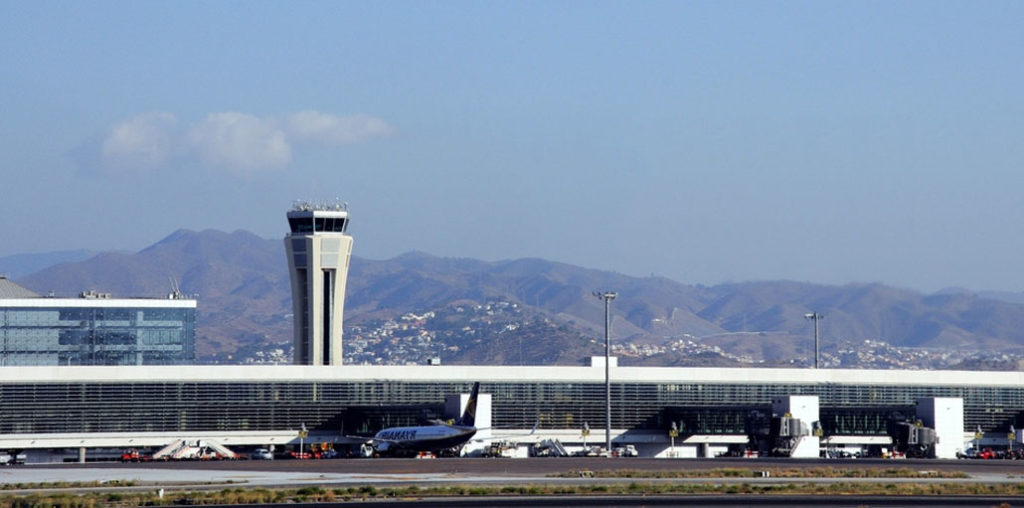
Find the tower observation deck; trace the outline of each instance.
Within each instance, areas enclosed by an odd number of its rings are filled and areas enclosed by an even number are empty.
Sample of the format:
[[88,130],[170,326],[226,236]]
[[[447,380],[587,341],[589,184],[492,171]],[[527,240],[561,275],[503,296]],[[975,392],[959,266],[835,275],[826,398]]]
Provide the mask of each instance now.
[[288,259],[292,292],[294,319],[294,363],[302,365],[342,365],[342,336],[345,290],[353,240],[346,232],[349,218],[347,204],[318,204],[298,201],[287,214],[290,230],[284,241]]

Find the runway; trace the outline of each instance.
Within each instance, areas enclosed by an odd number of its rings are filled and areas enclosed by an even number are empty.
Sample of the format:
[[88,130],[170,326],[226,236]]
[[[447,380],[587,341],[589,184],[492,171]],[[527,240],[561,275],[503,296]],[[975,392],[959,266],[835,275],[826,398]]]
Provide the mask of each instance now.
[[[812,460],[790,459],[679,459],[591,458],[580,457],[517,459],[498,458],[290,460],[182,462],[54,464],[16,466],[0,469],[0,484],[59,482],[133,481],[138,484],[157,485],[180,485],[243,484],[249,486],[342,485],[384,485],[461,483],[553,483],[574,482],[657,481],[643,476],[680,471],[710,471],[716,469],[788,470],[830,468],[844,470],[867,469],[906,469],[919,472],[938,471],[967,473],[967,479],[915,478],[907,479],[887,478],[883,481],[1019,483],[1024,481],[1024,462],[997,460]],[[662,481],[779,482],[780,478],[720,478],[704,475],[698,478],[670,478]],[[881,481],[869,478],[793,478],[788,481]],[[601,478],[600,472],[633,471],[635,477],[622,479]],[[599,477],[581,476],[577,472],[593,472]]]
[[[451,459],[362,459],[63,464],[28,465],[0,468],[0,483],[8,494],[49,494],[65,492],[143,493],[254,488],[263,489],[317,487],[331,489],[380,487],[503,486],[569,485],[588,486],[642,484],[703,484],[730,485],[815,484],[827,489],[829,483],[950,483],[1024,484],[1024,462],[1004,461],[734,459],[543,458],[525,459],[491,459],[455,458]],[[909,507],[934,506],[1024,506],[1024,497],[968,496],[777,495],[745,494],[736,495],[608,494],[575,496],[517,495],[440,497],[420,496],[388,498],[388,506],[442,507],[499,506],[696,506],[719,507],[767,506]],[[690,478],[652,478],[657,474],[735,469],[778,472],[788,470],[828,468],[839,470],[857,469],[965,472],[968,478],[917,477],[913,478],[795,478],[706,475]],[[601,472],[634,471],[634,478],[601,478]],[[340,507],[341,503],[316,502],[303,505],[317,508]],[[72,486],[59,489],[42,483],[67,482]],[[18,482],[28,488],[11,489]],[[580,476],[579,471],[594,473]]]

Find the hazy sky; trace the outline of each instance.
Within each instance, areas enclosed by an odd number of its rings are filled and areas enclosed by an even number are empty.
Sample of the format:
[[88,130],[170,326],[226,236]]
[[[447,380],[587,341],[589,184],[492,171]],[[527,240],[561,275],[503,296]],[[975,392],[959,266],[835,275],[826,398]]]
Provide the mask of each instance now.
[[381,260],[415,249],[436,255],[491,260],[535,257],[641,276],[655,274],[687,283],[787,279],[822,283],[881,282],[927,292],[949,286],[1024,291],[1024,2],[865,1],[751,2],[434,1],[348,2],[44,2],[0,0],[0,255],[83,248],[139,250],[179,229],[247,230],[267,238],[284,237],[285,213],[295,199],[342,199],[350,204],[356,255]]

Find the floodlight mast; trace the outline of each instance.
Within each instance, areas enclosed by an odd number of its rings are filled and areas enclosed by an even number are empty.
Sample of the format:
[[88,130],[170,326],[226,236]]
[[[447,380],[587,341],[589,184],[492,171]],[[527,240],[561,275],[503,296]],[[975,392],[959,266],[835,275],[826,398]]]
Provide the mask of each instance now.
[[804,315],[805,318],[813,321],[814,325],[814,365],[815,369],[819,368],[819,332],[818,321],[824,318],[825,316],[816,312],[812,312]]
[[610,378],[610,304],[617,296],[617,292],[607,291],[601,292],[593,292],[594,296],[604,300],[605,306],[605,391],[606,413],[606,451],[610,457],[611,451],[611,401]]

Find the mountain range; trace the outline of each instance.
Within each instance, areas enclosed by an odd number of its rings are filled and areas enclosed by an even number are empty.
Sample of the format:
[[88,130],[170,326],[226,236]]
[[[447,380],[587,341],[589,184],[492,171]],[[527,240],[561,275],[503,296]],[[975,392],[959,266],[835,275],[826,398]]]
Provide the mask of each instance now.
[[[836,350],[846,343],[881,340],[894,346],[1024,352],[1024,305],[1016,292],[995,297],[954,289],[929,295],[876,283],[836,286],[790,281],[763,281],[701,286],[682,283],[660,277],[635,277],[538,259],[494,261],[437,257],[413,251],[386,261],[352,257],[344,316],[346,327],[459,305],[508,302],[516,305],[528,321],[550,323],[550,329],[571,335],[603,339],[604,302],[592,295],[595,290],[615,290],[619,296],[612,302],[613,341],[643,345],[688,340],[777,365],[807,351],[813,328],[804,315],[814,311],[826,316],[821,322],[822,350]],[[234,232],[181,230],[136,253],[106,252],[54,264],[14,280],[37,293],[70,296],[86,290],[104,291],[119,297],[165,296],[176,283],[183,292],[198,297],[197,348],[199,355],[229,354],[242,348],[290,342],[292,331],[290,291],[284,247],[280,239],[267,240],[245,231]],[[546,348],[562,350],[545,358],[563,364],[596,352],[592,342],[580,343],[578,354],[571,350],[581,341],[561,343],[553,336]],[[471,353],[473,361],[486,363],[486,347]],[[0,258],[0,272],[11,269],[13,257]],[[678,364],[681,360],[663,357],[655,363]]]

